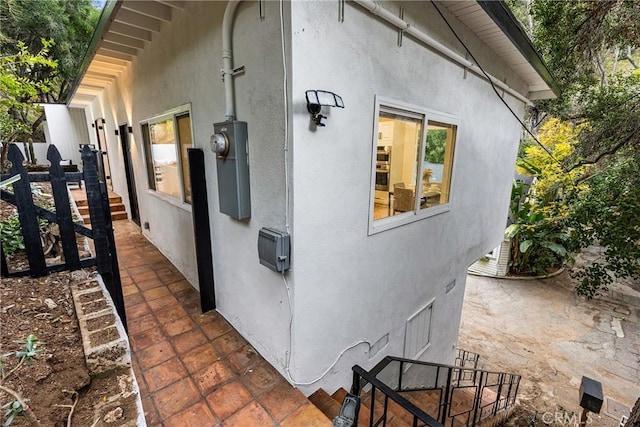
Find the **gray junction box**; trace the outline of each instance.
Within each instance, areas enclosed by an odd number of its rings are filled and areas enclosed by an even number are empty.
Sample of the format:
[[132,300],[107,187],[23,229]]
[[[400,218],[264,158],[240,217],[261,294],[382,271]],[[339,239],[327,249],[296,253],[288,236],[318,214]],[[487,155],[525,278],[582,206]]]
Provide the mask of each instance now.
[[228,151],[224,157],[218,156],[216,161],[220,212],[228,215],[236,219],[243,219],[250,218],[251,214],[249,170],[247,122],[233,121],[214,123],[214,133],[223,135],[228,143]]
[[290,237],[288,233],[269,228],[263,228],[259,231],[258,248],[259,259],[261,264],[277,272],[283,272],[289,269],[290,265]]

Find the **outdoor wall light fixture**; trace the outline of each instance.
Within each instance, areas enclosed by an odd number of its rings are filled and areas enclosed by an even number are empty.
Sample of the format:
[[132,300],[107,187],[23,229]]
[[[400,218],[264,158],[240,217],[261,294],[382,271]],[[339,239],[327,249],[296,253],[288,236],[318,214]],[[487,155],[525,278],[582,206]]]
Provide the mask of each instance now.
[[127,129],[128,133],[133,133],[133,129],[132,126],[128,126]]
[[311,114],[311,120],[318,126],[323,127],[326,125],[321,121],[327,117],[320,114],[322,106],[345,108],[342,98],[338,95],[328,91],[320,90],[306,90],[307,111]]

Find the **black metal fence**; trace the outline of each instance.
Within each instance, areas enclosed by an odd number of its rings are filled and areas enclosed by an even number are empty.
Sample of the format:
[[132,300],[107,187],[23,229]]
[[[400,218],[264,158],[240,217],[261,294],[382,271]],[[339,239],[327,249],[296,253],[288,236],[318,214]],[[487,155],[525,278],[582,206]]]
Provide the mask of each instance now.
[[[61,156],[56,147],[52,145],[48,148],[47,158],[51,164],[49,173],[29,173],[23,164],[24,156],[15,144],[10,145],[7,158],[12,163],[9,175],[2,175],[2,180],[19,174],[20,179],[13,184],[13,193],[2,188],[0,199],[17,207],[29,268],[9,271],[3,248],[0,255],[2,277],[19,277],[23,276],[40,277],[52,272],[68,270],[72,271],[95,265],[102,277],[126,329],[126,317],[109,204],[108,192],[98,162],[98,152],[86,146],[82,149],[83,172],[65,173],[60,163]],[[38,218],[42,218],[50,223],[57,223],[59,230],[63,257],[59,263],[47,264],[41,239]],[[90,218],[91,228],[86,227],[74,221],[67,188],[67,181],[78,182],[84,179]],[[34,204],[31,182],[50,182],[54,198],[55,212]],[[76,234],[92,239],[94,244],[95,256],[80,259]]]
[[[520,379],[518,375],[424,362],[394,357],[387,357],[368,372],[357,365],[353,367],[354,377],[351,393],[361,396],[365,387],[370,385],[368,400],[370,412],[369,426],[385,425],[392,416],[399,416],[414,426],[440,426],[444,425],[467,426],[476,426],[483,420],[515,405]],[[476,354],[465,352],[460,359],[476,366],[478,358]],[[396,408],[394,415],[389,413],[390,399],[401,407],[401,415]]]

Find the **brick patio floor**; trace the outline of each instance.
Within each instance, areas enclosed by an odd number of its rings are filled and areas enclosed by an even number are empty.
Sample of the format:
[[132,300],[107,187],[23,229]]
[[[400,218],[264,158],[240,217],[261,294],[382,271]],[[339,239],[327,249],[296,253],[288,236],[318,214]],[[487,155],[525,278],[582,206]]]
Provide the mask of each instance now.
[[140,232],[134,224],[126,220],[114,222],[115,235],[122,280],[134,369],[140,388],[147,424],[152,427],[193,426],[201,427],[212,426],[264,427],[268,426],[303,427],[330,426],[329,420],[296,389],[292,387],[215,311],[201,314],[199,295],[183,276]]

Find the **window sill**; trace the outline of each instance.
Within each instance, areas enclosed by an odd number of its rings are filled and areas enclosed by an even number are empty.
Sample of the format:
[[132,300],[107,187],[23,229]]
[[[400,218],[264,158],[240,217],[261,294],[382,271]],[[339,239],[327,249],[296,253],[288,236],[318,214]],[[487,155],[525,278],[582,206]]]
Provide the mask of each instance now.
[[192,207],[190,204],[182,202],[175,198],[158,192],[148,188],[147,193],[167,203],[177,207],[183,210],[192,213]]
[[372,235],[395,228],[441,214],[450,211],[450,203],[445,204],[422,210],[418,213],[410,212],[378,220],[374,220],[370,219],[369,226],[368,235]]

